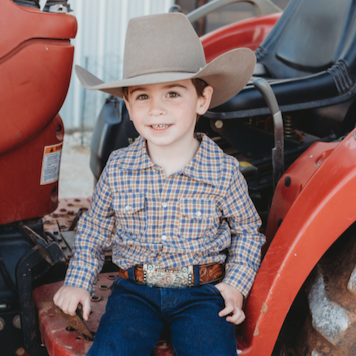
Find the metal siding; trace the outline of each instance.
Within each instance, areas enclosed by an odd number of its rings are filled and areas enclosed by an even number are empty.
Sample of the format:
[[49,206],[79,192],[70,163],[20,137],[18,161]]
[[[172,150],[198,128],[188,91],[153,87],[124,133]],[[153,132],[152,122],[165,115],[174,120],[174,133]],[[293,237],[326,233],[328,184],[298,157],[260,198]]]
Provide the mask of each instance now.
[[[102,1],[92,0],[69,0],[74,14],[78,21],[78,32],[76,38],[72,42],[75,47],[74,63],[83,67],[87,65],[87,69],[102,80],[107,81],[119,79],[122,77],[123,50],[127,24],[130,18],[151,14],[164,13],[174,4],[175,0],[106,0]],[[62,118],[67,129],[80,128],[82,115],[85,127],[93,127],[107,95],[97,91],[85,91],[73,72],[70,86],[66,100],[60,112]]]

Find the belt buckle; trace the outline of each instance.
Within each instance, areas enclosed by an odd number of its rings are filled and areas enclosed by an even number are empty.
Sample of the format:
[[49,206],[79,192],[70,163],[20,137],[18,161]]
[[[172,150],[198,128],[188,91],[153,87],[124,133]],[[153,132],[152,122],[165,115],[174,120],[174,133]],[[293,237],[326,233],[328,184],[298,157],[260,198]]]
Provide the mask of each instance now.
[[162,288],[183,288],[192,286],[193,265],[174,268],[165,268],[158,265],[152,264],[143,264],[144,282],[147,286]]

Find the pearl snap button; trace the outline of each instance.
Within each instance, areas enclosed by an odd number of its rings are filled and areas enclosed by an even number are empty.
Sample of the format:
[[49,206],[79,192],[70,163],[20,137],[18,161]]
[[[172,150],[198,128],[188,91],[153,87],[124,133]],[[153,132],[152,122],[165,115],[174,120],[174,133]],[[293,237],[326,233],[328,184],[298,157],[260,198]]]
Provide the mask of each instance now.
[[125,209],[127,212],[131,210],[131,206],[130,205],[126,205],[125,208]]
[[155,166],[154,168],[157,172],[158,170],[159,172],[160,168],[159,166]]
[[196,214],[197,217],[200,217],[201,216],[201,212],[199,211],[197,211]]
[[163,202],[162,205],[163,208],[167,208],[168,206],[169,205],[165,202]]
[[166,235],[162,235],[161,238],[163,240],[167,240],[167,236]]

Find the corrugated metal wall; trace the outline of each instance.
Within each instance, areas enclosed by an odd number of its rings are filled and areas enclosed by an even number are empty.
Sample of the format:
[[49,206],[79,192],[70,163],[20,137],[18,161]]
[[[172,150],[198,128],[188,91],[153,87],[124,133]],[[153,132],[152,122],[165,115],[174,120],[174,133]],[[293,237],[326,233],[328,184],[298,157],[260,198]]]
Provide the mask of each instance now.
[[[121,78],[124,42],[128,22],[130,18],[144,15],[168,12],[169,8],[174,4],[175,0],[69,0],[78,22],[78,31],[76,39],[72,41],[75,47],[74,64],[78,64],[87,69],[105,82]],[[60,112],[62,118],[67,129],[79,128],[83,118],[85,127],[92,127],[101,109],[107,94],[95,91],[88,91],[83,88],[73,72],[69,90],[66,100]]]

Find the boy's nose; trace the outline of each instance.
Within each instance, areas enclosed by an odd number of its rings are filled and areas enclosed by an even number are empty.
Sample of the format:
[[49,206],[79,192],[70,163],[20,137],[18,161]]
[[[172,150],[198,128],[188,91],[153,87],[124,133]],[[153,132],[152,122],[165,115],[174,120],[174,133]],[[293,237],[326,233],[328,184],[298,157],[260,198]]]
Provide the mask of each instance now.
[[164,114],[165,112],[165,110],[164,105],[160,99],[155,98],[151,98],[150,113],[149,111],[150,116],[159,116]]

